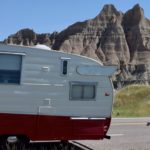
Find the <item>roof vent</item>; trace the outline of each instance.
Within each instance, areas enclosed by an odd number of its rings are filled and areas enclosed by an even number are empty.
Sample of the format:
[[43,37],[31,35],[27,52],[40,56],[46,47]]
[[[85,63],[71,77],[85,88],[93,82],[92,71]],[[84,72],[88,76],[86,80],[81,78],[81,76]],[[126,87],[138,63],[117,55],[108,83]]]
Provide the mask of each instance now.
[[47,50],[51,50],[51,48],[45,45],[42,44],[38,44],[33,47],[35,48]]

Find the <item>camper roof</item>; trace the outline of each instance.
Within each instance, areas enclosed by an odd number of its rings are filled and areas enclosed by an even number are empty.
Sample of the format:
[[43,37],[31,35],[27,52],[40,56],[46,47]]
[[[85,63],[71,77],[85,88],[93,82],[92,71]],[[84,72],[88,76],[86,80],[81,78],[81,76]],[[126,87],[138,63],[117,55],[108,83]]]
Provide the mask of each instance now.
[[8,44],[0,43],[0,44],[5,46],[6,45],[14,46],[21,47],[35,48],[40,49],[47,50],[51,50],[51,48],[45,45],[41,44],[39,44],[32,46],[19,45],[15,44]]
[[7,45],[8,47],[9,45],[11,50],[15,48],[16,47],[24,48],[27,49],[25,48],[29,49],[29,48],[33,49],[37,49],[47,51],[51,51],[52,52],[65,54],[77,56],[84,58],[88,58],[90,60],[97,62],[98,64],[103,66],[103,63],[99,60],[94,59],[89,57],[77,54],[67,53],[62,50],[57,51],[52,49],[49,47],[45,45],[39,44],[32,46],[19,45],[15,44],[8,44],[0,43],[0,46],[5,46],[3,47],[7,48]]

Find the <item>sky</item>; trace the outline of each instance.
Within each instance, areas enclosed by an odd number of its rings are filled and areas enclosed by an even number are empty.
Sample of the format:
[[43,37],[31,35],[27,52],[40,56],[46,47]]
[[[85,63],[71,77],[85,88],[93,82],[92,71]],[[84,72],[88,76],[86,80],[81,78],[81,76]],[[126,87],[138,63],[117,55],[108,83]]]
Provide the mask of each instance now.
[[51,33],[55,31],[59,32],[66,28],[70,25],[76,22],[81,21],[85,21],[85,20],[93,18],[100,13],[101,10],[105,4],[112,4],[120,11],[125,12],[130,9],[136,4],[139,3],[142,8],[144,9],[145,15],[149,20],[150,18],[150,13],[149,0],[0,0],[0,40],[4,40],[6,38],[10,35],[15,33],[21,29],[25,28],[29,28],[34,30],[37,33]]

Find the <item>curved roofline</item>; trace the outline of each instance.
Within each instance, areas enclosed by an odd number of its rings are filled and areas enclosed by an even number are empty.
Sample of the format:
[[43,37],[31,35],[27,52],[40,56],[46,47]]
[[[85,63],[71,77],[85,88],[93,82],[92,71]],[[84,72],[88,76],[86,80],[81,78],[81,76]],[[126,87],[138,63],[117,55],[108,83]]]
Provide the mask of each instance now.
[[[55,50],[48,48],[50,49],[46,48],[39,47],[33,46],[27,46],[23,45],[11,44],[0,44],[6,46],[20,47],[26,48],[37,49],[37,50],[40,49],[38,50],[48,51],[52,51],[56,53],[60,53],[60,52],[64,54],[67,54],[77,56],[84,58],[86,58],[95,62],[103,66],[103,63],[92,58],[85,56],[77,54],[64,52],[63,50]],[[45,44],[44,46],[46,46]]]

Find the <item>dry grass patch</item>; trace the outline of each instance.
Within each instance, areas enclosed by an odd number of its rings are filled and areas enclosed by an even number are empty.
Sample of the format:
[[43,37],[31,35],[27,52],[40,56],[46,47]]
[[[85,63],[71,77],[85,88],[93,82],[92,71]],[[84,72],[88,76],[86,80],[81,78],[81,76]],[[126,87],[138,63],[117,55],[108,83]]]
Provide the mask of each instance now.
[[150,86],[142,85],[131,85],[133,86],[128,86],[121,90],[116,92],[115,97],[114,103],[113,116],[118,117],[149,117],[150,115]]

